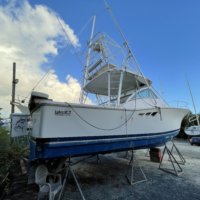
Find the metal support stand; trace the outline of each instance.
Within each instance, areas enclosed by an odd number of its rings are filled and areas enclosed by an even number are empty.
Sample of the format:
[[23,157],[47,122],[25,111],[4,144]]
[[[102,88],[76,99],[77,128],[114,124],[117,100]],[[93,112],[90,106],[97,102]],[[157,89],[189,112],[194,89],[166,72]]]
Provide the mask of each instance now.
[[145,152],[145,157],[150,157],[150,149],[147,149],[146,154]]
[[[147,179],[147,178],[141,167],[138,162],[135,156],[134,157],[134,152],[132,149],[131,154],[131,158],[129,164],[129,169],[131,165],[131,170],[130,179],[128,175],[126,176],[128,180],[131,185],[136,185],[134,184],[140,183],[148,180]],[[134,164],[137,162],[140,174],[142,174],[143,178],[139,180],[134,180]]]
[[86,200],[84,196],[81,188],[74,172],[72,168],[72,166],[70,158],[69,157],[69,161],[67,163],[65,176],[63,181],[63,185],[58,199],[59,200],[61,199],[63,192],[67,183],[67,180],[70,174],[71,174],[75,182],[81,196],[82,200]]
[[[159,169],[177,176],[181,174],[183,171],[180,165],[180,164],[184,165],[186,161],[185,160],[184,158],[178,149],[173,141],[174,140],[171,140],[172,144],[172,146],[171,151],[167,146],[167,144],[165,144],[165,145],[162,157],[160,162]],[[169,157],[168,161],[170,161],[171,165],[172,165],[173,169],[161,168],[161,166],[163,163],[164,158],[165,154],[166,153],[167,153]],[[173,154],[173,150],[175,149],[177,153],[177,154],[181,161],[177,161],[177,160]]]
[[100,164],[101,160],[100,159],[99,154],[95,155],[97,156],[97,164]]
[[70,157],[68,161],[66,161],[66,163],[65,174],[63,182],[63,184],[58,200],[60,200],[64,191],[65,187],[67,183],[67,180],[70,175],[71,174],[75,182],[80,194],[82,199],[85,200],[85,197],[84,196],[81,188],[74,172],[72,168],[72,166],[89,159],[94,157],[95,156],[96,156],[97,160],[97,164],[99,164],[101,160],[100,159],[99,154],[96,154],[96,155],[92,155],[84,158],[72,163]]
[[174,148],[175,149],[180,159],[181,160],[176,162],[180,163],[178,164],[185,165],[186,161],[182,154],[181,154],[179,150],[175,144],[173,140],[171,141],[173,144],[170,152],[173,153]]

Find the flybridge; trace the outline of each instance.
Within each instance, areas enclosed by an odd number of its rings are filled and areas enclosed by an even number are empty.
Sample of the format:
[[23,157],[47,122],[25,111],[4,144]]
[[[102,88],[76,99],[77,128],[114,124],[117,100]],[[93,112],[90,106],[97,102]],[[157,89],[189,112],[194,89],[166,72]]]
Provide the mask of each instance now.
[[[88,52],[84,77],[84,81],[83,90],[85,92],[85,96],[82,95],[83,103],[85,102],[84,96],[87,97],[87,93],[95,94],[100,103],[104,101],[109,102],[113,99],[118,99],[118,104],[120,104],[119,100],[122,96],[126,96],[129,92],[134,92],[139,89],[144,87],[148,87],[151,85],[151,81],[144,77],[143,75],[136,71],[133,71],[133,67],[131,67],[130,56],[131,55],[127,54],[128,51],[122,47],[104,33],[97,33],[90,41],[88,47]],[[108,98],[105,100],[100,100],[103,98]]]

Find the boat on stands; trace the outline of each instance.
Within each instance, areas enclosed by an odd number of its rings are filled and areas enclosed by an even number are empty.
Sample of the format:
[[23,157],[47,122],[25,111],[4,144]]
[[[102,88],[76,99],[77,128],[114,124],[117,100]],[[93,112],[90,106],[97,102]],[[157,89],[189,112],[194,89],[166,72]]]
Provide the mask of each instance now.
[[200,126],[191,126],[185,129],[185,133],[190,136],[200,136]]
[[[185,128],[185,133],[189,136],[200,136],[200,126],[199,115],[197,113],[195,104],[191,88],[188,80],[187,83],[189,90],[191,98],[193,104],[194,112],[195,110],[195,115],[191,115],[189,118],[189,124],[193,124],[193,125]],[[195,123],[197,125],[194,125]]]
[[[47,94],[36,92],[32,92],[29,105],[32,126],[30,134],[30,160],[47,159],[66,157],[80,156],[129,150],[156,147],[164,144],[178,134],[181,126],[182,119],[189,113],[188,109],[170,107],[160,96],[155,90],[152,85],[152,81],[144,76],[139,67],[128,45],[127,41],[121,46],[104,33],[93,34],[94,30],[94,22],[93,24],[92,33],[88,43],[88,50],[84,70],[84,78],[80,103],[58,102],[49,99]],[[87,104],[88,96],[93,102],[96,97],[95,104]]]
[[[185,128],[184,132],[189,136],[200,136],[200,126],[199,119],[199,115],[195,114],[196,115],[191,115],[189,118],[189,123],[192,124],[196,124],[198,125],[193,125]],[[196,112],[196,107],[195,110]]]

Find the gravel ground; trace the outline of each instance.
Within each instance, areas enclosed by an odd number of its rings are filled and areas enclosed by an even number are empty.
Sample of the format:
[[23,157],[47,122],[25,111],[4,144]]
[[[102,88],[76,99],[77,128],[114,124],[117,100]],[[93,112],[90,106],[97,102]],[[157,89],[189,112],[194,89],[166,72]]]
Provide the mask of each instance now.
[[[137,150],[134,154],[136,159],[134,163],[134,180],[137,181],[144,179],[140,170],[140,166],[147,178],[147,181],[142,182],[132,185],[128,182],[127,175],[130,177],[130,172],[129,161],[125,152],[102,155],[99,156],[100,160],[98,164],[96,157],[91,158],[77,164],[73,168],[84,194],[86,200],[133,200],[190,200],[200,200],[200,146],[192,146],[186,141],[177,140],[174,142],[186,160],[185,165],[181,165],[183,172],[178,176],[176,176],[158,169],[159,163],[150,161],[147,150]],[[6,199],[21,200],[32,200],[37,199],[37,194],[38,188],[35,184],[27,185],[27,176],[18,176],[13,181],[11,185],[10,192]],[[67,183],[63,195],[63,200],[77,200],[81,198],[75,183],[71,175]],[[165,156],[163,161],[162,168],[172,169],[172,166],[168,160],[168,156]],[[177,156],[175,157],[179,160]],[[176,155],[175,150],[174,153]]]
[[[74,171],[81,186],[83,192],[87,200],[101,199],[108,200],[119,200],[123,199],[132,200],[150,200],[154,199],[163,200],[200,200],[200,146],[192,146],[186,141],[176,141],[175,143],[178,148],[184,157],[186,161],[185,165],[181,165],[183,172],[178,176],[176,176],[158,169],[160,163],[151,162],[147,150],[139,150],[135,151],[135,157],[137,161],[134,166],[134,180],[138,181],[143,179],[139,166],[141,167],[147,178],[147,181],[142,182],[132,185],[129,184],[126,175],[130,175],[130,168],[128,167],[129,161],[124,153],[101,155],[99,164],[96,158],[90,159],[80,163],[74,167]],[[81,199],[80,195],[74,181],[70,179],[66,186],[63,200],[70,200]],[[166,155],[163,161],[162,168],[173,169],[168,160],[168,156]],[[179,161],[175,151],[174,149],[174,154],[176,155],[176,159]],[[171,147],[169,143],[167,147]]]

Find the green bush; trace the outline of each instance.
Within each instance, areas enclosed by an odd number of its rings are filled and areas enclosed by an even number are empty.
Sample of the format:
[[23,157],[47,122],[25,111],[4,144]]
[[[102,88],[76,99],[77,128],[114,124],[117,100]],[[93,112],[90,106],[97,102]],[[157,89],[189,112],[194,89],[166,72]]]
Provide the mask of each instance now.
[[23,157],[27,157],[28,156],[28,152],[27,137],[21,137],[14,139],[10,139],[9,131],[6,129],[2,127],[0,127],[0,175],[2,175],[6,173],[10,166],[12,166],[15,161],[18,160]]
[[10,146],[10,143],[9,134],[8,130],[2,127],[0,127],[0,153],[3,152],[8,151]]
[[10,161],[9,160],[10,144],[9,131],[2,127],[0,127],[0,175],[6,173],[6,172],[8,169]]

